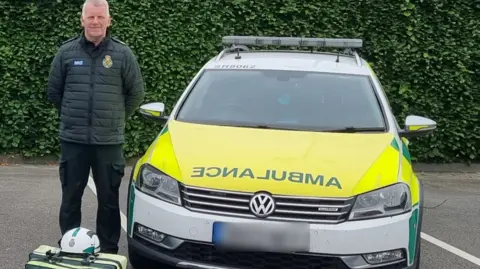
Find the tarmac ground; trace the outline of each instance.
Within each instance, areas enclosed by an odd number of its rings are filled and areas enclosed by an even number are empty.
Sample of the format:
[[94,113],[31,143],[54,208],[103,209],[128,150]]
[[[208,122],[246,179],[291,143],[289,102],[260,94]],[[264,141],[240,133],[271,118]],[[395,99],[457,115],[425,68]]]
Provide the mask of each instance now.
[[[469,269],[480,268],[480,173],[475,171],[469,171],[469,173],[430,172],[417,174],[424,184],[425,188],[425,211],[422,239],[422,250],[421,269]],[[56,245],[60,235],[58,224],[58,212],[61,198],[60,183],[58,177],[58,167],[54,165],[14,165],[0,166],[0,227],[1,231],[0,248],[0,260],[3,264],[2,268],[14,269],[19,268],[24,268],[30,252],[41,244]],[[96,195],[90,186],[85,189],[82,207],[82,226],[94,230],[97,205]],[[121,210],[125,215],[126,209],[128,178],[131,170],[127,167],[121,190]],[[126,233],[122,231],[119,254],[127,255]],[[127,269],[134,269],[130,265]]]

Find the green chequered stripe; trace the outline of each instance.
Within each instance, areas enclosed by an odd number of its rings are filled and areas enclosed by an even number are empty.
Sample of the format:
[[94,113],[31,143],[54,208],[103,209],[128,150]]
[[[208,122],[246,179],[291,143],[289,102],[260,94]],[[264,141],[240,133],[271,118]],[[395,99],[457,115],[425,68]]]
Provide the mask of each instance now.
[[133,233],[132,229],[133,223],[133,216],[135,197],[135,187],[133,183],[132,183],[130,187],[129,207],[128,218],[128,222],[127,233],[131,235]]
[[403,155],[410,164],[411,164],[411,156],[409,152],[408,148],[405,144],[405,143],[402,142],[402,149]]
[[[411,156],[409,152],[408,148],[402,140],[402,154],[405,159],[411,164]],[[394,137],[391,143],[391,146],[398,151],[400,151],[400,148],[398,143],[396,139]]]
[[[417,240],[418,228],[419,212],[418,203],[413,205],[414,209],[411,216],[409,220],[409,232],[408,255],[409,266],[414,262],[416,251]],[[402,140],[402,154],[405,159],[411,164],[411,157],[408,148]],[[391,146],[398,151],[400,151],[399,145],[396,139],[394,138],[391,143]]]
[[391,146],[397,150],[398,151],[400,150],[399,147],[397,140],[394,138],[391,143]]
[[412,206],[416,209],[414,209],[411,216],[409,220],[409,237],[408,254],[409,264],[412,264],[414,260],[416,252],[417,236],[419,213],[419,207],[415,208],[419,204],[418,203]]

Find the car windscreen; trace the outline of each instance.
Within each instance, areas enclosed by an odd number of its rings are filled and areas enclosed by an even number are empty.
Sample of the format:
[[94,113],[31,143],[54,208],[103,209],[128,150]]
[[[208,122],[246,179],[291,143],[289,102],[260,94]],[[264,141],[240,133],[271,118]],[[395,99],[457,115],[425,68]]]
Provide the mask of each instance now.
[[176,120],[185,122],[215,125],[252,127],[315,131],[330,130],[347,130],[386,131],[385,121],[371,82],[368,76],[298,71],[272,70],[205,70],[201,75],[179,110]]

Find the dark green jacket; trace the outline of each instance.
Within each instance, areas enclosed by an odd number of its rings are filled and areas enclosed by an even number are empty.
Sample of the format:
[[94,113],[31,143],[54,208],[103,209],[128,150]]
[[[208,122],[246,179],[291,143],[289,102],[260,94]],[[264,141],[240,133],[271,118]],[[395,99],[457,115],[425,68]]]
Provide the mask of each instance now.
[[85,144],[108,145],[124,143],[125,120],[129,118],[144,100],[144,85],[139,65],[131,49],[122,42],[107,35],[103,42],[96,47],[84,37],[83,32],[80,36],[68,40],[62,44],[53,60],[48,81],[47,95],[49,99],[59,111],[60,117],[60,125],[59,136],[61,140]]

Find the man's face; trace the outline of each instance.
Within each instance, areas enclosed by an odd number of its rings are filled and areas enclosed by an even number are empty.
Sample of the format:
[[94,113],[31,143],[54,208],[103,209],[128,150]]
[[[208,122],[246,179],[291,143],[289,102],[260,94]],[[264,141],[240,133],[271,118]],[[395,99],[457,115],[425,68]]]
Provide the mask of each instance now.
[[84,27],[86,36],[94,39],[103,37],[106,33],[106,29],[110,26],[111,18],[107,14],[107,6],[95,6],[89,3],[85,6],[85,10],[84,14],[81,19],[82,26]]

